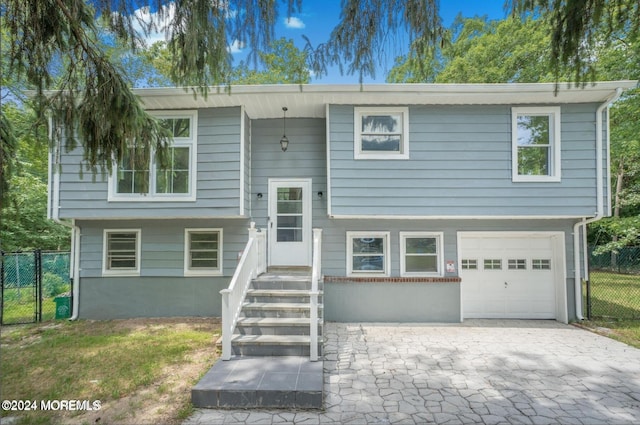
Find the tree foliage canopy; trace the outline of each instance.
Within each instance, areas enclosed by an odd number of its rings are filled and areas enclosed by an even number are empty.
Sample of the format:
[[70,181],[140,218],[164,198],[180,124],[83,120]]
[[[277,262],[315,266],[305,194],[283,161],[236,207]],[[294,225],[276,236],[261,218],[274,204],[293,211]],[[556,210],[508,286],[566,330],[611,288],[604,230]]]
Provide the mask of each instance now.
[[[233,41],[268,54],[274,36],[274,27],[278,17],[278,2],[274,0],[40,0],[36,1],[2,0],[3,25],[7,27],[11,47],[7,53],[8,72],[36,92],[41,111],[54,111],[56,122],[63,129],[69,148],[81,141],[84,148],[86,164],[92,168],[110,166],[113,159],[121,159],[128,141],[135,140],[144,156],[150,148],[166,146],[170,139],[158,123],[143,110],[131,90],[122,70],[111,62],[100,46],[96,21],[100,21],[114,36],[134,49],[142,47],[144,34],[159,30],[165,32],[171,60],[170,76],[178,86],[197,86],[204,94],[208,85],[227,83],[231,72],[229,46]],[[394,44],[394,34],[406,33],[411,46],[409,56],[422,62],[445,40],[436,0],[343,0],[339,24],[332,31],[329,40],[313,47],[310,40],[307,47],[308,66],[317,75],[326,74],[328,66],[339,65],[341,70],[361,76],[374,75],[379,56],[406,39],[399,36]],[[571,67],[576,81],[580,82],[592,74],[590,50],[596,42],[595,30],[604,26],[610,39],[623,31],[637,33],[640,20],[637,0],[508,0],[507,7],[515,14],[526,16],[544,13],[549,15],[551,27],[551,62],[556,78],[560,78],[565,65]],[[302,0],[283,0],[289,15],[302,10]],[[2,133],[3,152],[12,148],[10,134]],[[53,89],[57,91],[46,97],[45,92]]]

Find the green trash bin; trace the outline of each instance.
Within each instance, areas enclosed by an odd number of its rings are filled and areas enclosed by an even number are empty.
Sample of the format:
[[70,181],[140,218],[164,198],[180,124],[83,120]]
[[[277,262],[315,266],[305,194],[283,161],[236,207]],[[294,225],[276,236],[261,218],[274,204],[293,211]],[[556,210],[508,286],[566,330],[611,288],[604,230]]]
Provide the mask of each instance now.
[[70,294],[62,294],[54,298],[56,306],[55,311],[55,319],[64,319],[69,318],[71,313],[71,309],[70,302],[71,298]]

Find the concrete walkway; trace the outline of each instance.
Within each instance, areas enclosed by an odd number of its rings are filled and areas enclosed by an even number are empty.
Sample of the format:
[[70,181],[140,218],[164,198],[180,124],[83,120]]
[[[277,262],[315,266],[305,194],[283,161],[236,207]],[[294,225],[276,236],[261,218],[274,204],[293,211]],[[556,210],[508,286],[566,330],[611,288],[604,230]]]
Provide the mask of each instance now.
[[325,331],[325,411],[267,410],[197,410],[184,424],[415,424],[640,424],[640,350],[584,330],[551,321],[512,321],[471,320],[455,325],[351,324],[326,323]]

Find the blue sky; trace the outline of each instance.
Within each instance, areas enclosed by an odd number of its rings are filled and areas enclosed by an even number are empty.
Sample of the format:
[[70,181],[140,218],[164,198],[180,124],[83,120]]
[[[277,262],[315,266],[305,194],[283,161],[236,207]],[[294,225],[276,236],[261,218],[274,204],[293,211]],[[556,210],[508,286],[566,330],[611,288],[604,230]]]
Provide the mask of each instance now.
[[[326,41],[331,31],[338,21],[340,14],[340,0],[303,0],[302,11],[293,15],[290,21],[286,23],[286,10],[281,11],[280,20],[276,28],[276,37],[292,38],[299,48],[304,47],[305,42],[302,36],[308,37],[314,46]],[[504,7],[504,0],[440,0],[440,14],[445,26],[449,26],[459,12],[466,17],[481,16],[486,15],[492,19],[500,19],[505,17]],[[328,76],[320,78],[314,78],[312,82],[317,83],[358,83],[358,75],[341,75],[337,68],[330,71]],[[364,82],[384,83],[386,74],[385,70],[393,65],[393,58],[389,58],[386,64],[380,64],[375,80],[368,78]],[[237,63],[242,57],[244,52],[233,54]]]

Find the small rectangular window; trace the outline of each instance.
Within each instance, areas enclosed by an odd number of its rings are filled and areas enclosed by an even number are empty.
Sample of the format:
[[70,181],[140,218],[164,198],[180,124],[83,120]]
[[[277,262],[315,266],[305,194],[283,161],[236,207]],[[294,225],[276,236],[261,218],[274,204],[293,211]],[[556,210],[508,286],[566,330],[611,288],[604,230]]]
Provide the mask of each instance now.
[[508,262],[508,269],[511,270],[526,270],[526,259],[509,259]]
[[185,194],[189,192],[190,162],[190,147],[173,147],[168,150],[168,157],[166,163],[163,168],[159,161],[156,161],[156,193],[161,194]]
[[347,271],[349,275],[382,275],[387,276],[389,273],[389,232],[347,232]]
[[400,232],[401,254],[401,276],[440,276],[443,274],[442,233],[412,232]]
[[462,269],[467,270],[477,270],[478,268],[478,261],[474,259],[463,259],[462,262]]
[[485,259],[484,262],[484,269],[487,270],[501,270],[502,268],[502,260],[500,259]]
[[140,230],[104,230],[104,242],[103,275],[139,275],[140,269]]
[[409,159],[408,122],[408,108],[388,107],[355,107],[354,112],[354,159]]
[[549,259],[533,259],[532,262],[532,269],[537,270],[550,270],[551,268],[551,260]]
[[222,273],[222,229],[185,229],[185,275],[218,275]]
[[548,181],[560,181],[560,152],[560,107],[519,107],[512,109],[512,173],[513,181],[531,181],[535,182]]

